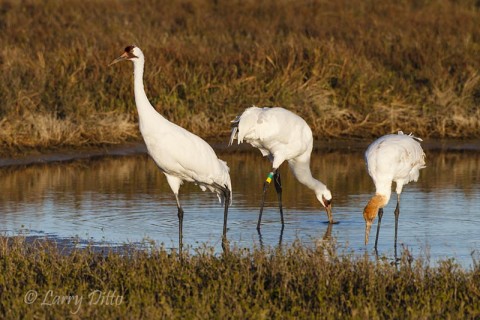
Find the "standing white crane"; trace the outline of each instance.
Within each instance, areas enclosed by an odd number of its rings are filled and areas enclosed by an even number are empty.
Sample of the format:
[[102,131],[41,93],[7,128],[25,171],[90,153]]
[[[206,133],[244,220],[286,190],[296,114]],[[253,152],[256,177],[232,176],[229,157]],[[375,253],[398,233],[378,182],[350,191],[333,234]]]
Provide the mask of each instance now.
[[217,194],[220,202],[224,204],[223,240],[226,241],[228,208],[231,203],[232,190],[229,169],[225,161],[218,159],[212,147],[202,139],[181,127],[169,121],[159,114],[150,103],[144,90],[143,78],[144,66],[144,55],[138,47],[132,45],[127,47],[122,55],[110,63],[110,65],[121,61],[128,60],[132,61],[134,66],[134,90],[135,100],[139,117],[139,127],[149,154],[165,175],[168,183],[175,196],[178,210],[179,228],[179,246],[181,252],[183,241],[183,217],[184,213],[179,200],[179,188],[184,181],[192,182],[200,186],[203,192],[207,189]]
[[421,139],[413,136],[412,134],[406,135],[399,131],[398,134],[391,134],[380,137],[369,146],[365,154],[365,158],[369,175],[372,177],[376,189],[376,193],[370,200],[364,209],[363,215],[366,223],[365,236],[365,245],[367,245],[370,231],[373,221],[378,214],[378,221],[376,238],[374,247],[376,251],[381,221],[383,214],[383,208],[388,204],[391,194],[392,181],[396,182],[397,204],[394,212],[395,218],[395,251],[396,253],[397,241],[398,220],[400,212],[400,196],[403,186],[411,181],[417,181],[419,177],[419,170],[425,167],[425,155],[419,142]]
[[262,201],[256,230],[260,230],[261,221],[265,199],[265,195],[269,185],[273,179],[278,197],[282,228],[284,224],[282,201],[282,189],[280,175],[278,168],[286,160],[298,181],[314,191],[318,200],[326,210],[330,224],[333,223],[331,208],[332,195],[326,185],[311,176],[310,159],[313,146],[313,139],[312,132],[305,120],[292,112],[280,107],[270,108],[259,108],[254,106],[247,109],[232,121],[232,129],[229,146],[236,137],[239,144],[245,141],[261,151],[262,155],[268,157],[272,163],[272,170],[268,175],[264,183]]

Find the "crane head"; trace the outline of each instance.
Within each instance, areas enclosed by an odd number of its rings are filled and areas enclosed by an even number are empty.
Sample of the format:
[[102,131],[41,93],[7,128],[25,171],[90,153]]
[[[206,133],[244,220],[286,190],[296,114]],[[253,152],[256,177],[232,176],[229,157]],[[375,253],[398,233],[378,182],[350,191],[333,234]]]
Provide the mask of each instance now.
[[376,195],[372,197],[364,209],[363,214],[366,225],[365,228],[365,245],[369,244],[368,243],[370,230],[374,220],[378,214],[379,209],[384,207],[388,202],[388,198],[387,197],[382,195],[376,194]]
[[333,219],[332,208],[332,204],[331,206],[332,201],[332,197],[331,193],[327,188],[326,190],[318,194],[317,193],[317,198],[322,205],[323,205],[326,211],[329,221],[329,223],[334,223]]
[[134,45],[129,45],[131,46],[127,46],[124,50],[124,53],[120,56],[112,61],[109,65],[110,66],[116,63],[121,61],[128,60],[138,59],[142,54],[141,50],[137,47]]
[[366,222],[365,231],[365,245],[367,245],[369,240],[369,236],[372,224],[373,224],[373,219],[368,218],[365,218],[365,214],[364,212],[365,224]]

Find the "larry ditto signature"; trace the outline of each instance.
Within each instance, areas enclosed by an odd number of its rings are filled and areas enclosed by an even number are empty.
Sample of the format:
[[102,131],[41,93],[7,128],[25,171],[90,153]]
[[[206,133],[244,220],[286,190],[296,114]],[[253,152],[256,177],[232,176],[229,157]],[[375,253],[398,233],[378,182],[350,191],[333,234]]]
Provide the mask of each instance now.
[[89,293],[84,300],[84,295],[63,295],[55,293],[54,290],[48,290],[40,301],[40,294],[35,290],[29,290],[24,297],[24,302],[27,304],[32,304],[36,302],[40,303],[43,307],[51,307],[61,305],[71,305],[72,309],[71,314],[77,314],[81,308],[83,303],[85,302],[89,305],[112,306],[119,306],[125,301],[122,295],[117,294],[116,290],[106,292],[99,290],[94,290]]

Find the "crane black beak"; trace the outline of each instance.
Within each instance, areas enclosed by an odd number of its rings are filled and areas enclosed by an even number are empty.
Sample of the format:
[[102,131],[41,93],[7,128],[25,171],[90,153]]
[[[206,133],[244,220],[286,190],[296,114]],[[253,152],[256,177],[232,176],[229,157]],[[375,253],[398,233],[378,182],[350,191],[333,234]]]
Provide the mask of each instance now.
[[365,234],[365,245],[367,245],[368,244],[370,231],[371,229],[372,221],[366,221]]
[[329,223],[329,224],[333,224],[335,223],[333,219],[331,200],[327,200],[323,195],[322,197],[323,203],[328,217]]
[[108,66],[110,66],[118,62],[123,61],[128,59],[129,57],[126,51],[125,53],[120,56],[112,61]]
[[325,209],[328,217],[329,223],[330,224],[336,223],[333,220],[332,207],[330,203],[325,207]]

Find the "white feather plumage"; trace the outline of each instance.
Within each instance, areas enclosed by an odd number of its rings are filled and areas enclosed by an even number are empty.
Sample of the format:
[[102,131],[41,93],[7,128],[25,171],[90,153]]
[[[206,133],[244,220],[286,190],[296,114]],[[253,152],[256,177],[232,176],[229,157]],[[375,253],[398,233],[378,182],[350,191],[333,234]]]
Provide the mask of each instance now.
[[397,134],[391,134],[380,137],[369,146],[365,153],[365,158],[369,175],[372,177],[376,188],[376,193],[387,197],[387,204],[391,195],[391,186],[392,182],[396,182],[396,190],[397,194],[401,193],[404,185],[412,181],[417,181],[419,176],[419,170],[425,167],[425,155],[419,141],[423,141],[411,135],[405,135],[401,131]]
[[180,226],[180,248],[182,243],[181,235],[182,231],[183,212],[178,197],[179,188],[184,181],[196,183],[203,191],[208,190],[216,193],[221,203],[228,199],[228,204],[225,204],[224,236],[226,232],[226,221],[228,206],[231,202],[232,189],[228,166],[225,161],[218,159],[212,147],[202,139],[181,127],[167,120],[152,107],[145,93],[143,81],[144,63],[145,59],[142,51],[138,47],[128,46],[122,55],[110,64],[125,60],[133,61],[134,68],[134,95],[139,117],[139,127],[149,154],[165,175],[168,183],[175,195],[179,212]]
[[396,182],[397,204],[395,211],[395,253],[396,249],[400,198],[403,186],[412,181],[417,181],[419,177],[419,170],[425,167],[425,155],[419,142],[421,139],[413,136],[412,134],[406,135],[399,131],[398,134],[391,134],[383,136],[374,141],[367,149],[365,153],[365,158],[368,172],[374,182],[376,190],[376,194],[372,197],[365,208],[363,213],[366,224],[365,235],[365,244],[367,244],[372,223],[376,216],[379,215],[375,245],[375,249],[377,249],[378,236],[380,228],[381,219],[383,215],[383,209],[388,203],[391,196],[392,182]]
[[330,190],[320,181],[312,177],[310,166],[310,159],[313,146],[313,139],[312,132],[305,120],[292,112],[280,107],[270,108],[259,108],[254,106],[247,109],[232,121],[232,130],[229,144],[231,145],[236,137],[239,144],[245,142],[260,150],[263,156],[267,156],[272,163],[272,167],[274,172],[278,169],[283,162],[287,161],[296,178],[303,184],[315,192],[317,198],[323,206],[327,208],[327,212],[329,216],[329,221],[333,222],[330,211],[330,202],[332,198]]

